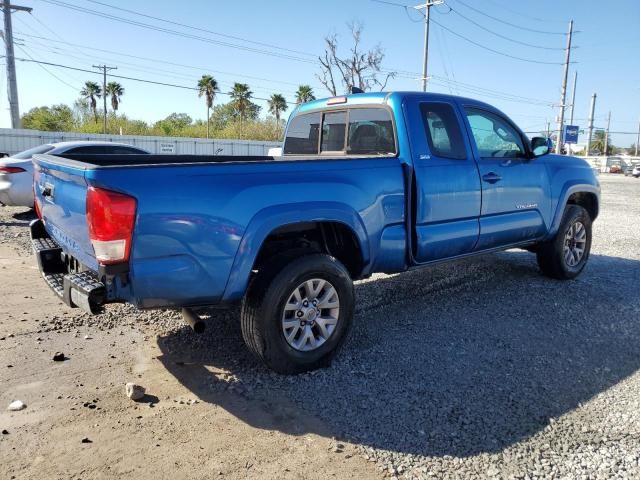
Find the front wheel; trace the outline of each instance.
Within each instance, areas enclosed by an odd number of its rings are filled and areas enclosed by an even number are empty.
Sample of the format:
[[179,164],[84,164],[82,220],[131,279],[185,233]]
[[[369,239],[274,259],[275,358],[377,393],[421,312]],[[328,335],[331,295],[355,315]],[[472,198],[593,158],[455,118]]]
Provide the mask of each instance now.
[[589,214],[583,207],[576,205],[568,205],[565,209],[560,227],[554,238],[538,246],[536,254],[539,267],[545,275],[558,279],[572,279],[579,275],[584,268],[589,258],[592,238],[592,223]]
[[345,340],[352,324],[354,301],[353,285],[347,269],[335,258],[322,254],[313,254],[293,259],[277,259],[266,264],[251,283],[242,304],[241,315],[243,337],[249,349],[270,368],[280,373],[295,374],[329,365],[331,360]]

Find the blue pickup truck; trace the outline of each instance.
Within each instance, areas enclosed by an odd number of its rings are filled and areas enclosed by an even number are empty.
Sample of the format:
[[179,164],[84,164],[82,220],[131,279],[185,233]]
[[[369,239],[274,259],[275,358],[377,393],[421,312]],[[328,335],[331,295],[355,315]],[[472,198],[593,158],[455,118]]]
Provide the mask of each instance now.
[[599,213],[599,184],[585,160],[551,154],[549,142],[540,136],[530,139],[499,109],[472,99],[430,93],[396,92],[356,94],[314,101],[298,106],[288,123],[281,157],[236,157],[169,155],[144,156],[93,155],[35,156],[34,187],[39,218],[30,225],[33,247],[44,278],[65,303],[96,313],[107,303],[128,302],[142,309],[179,308],[192,325],[200,325],[192,307],[241,304],[241,326],[246,346],[271,368],[281,373],[296,373],[327,365],[347,336],[351,326],[355,302],[353,282],[377,272],[399,272],[447,260],[518,247],[535,253],[542,273],[557,279],[572,279],[582,271],[589,257],[593,222]]

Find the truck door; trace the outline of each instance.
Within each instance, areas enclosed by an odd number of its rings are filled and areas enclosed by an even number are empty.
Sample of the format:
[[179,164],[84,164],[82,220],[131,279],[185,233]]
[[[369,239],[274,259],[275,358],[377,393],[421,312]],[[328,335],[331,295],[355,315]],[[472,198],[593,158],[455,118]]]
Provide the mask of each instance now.
[[481,108],[468,106],[464,109],[482,182],[482,206],[480,222],[480,237],[476,249],[479,250],[510,245],[540,238],[546,231],[544,217],[550,210],[549,180],[544,162],[529,158],[525,146],[525,140],[517,128],[504,116]]
[[481,206],[481,188],[477,166],[472,154],[468,139],[463,133],[461,116],[453,104],[446,101],[407,102],[408,124],[413,126],[411,138],[415,181],[414,228],[413,256],[417,263],[421,263],[455,256],[471,252],[474,248],[479,236],[479,218]]

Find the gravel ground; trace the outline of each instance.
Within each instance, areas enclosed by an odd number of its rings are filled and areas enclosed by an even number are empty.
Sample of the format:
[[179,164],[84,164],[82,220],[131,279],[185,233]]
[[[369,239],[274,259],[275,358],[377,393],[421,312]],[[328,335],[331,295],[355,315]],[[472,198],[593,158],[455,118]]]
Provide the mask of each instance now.
[[[150,341],[157,342],[165,368],[204,402],[215,403],[253,426],[261,427],[260,418],[233,402],[221,403],[219,390],[229,390],[247,399],[289,406],[281,411],[321,420],[323,431],[318,433],[355,446],[356,451],[379,468],[384,475],[401,478],[640,478],[640,286],[640,179],[602,175],[602,212],[594,225],[594,240],[589,265],[578,279],[566,283],[541,277],[532,254],[516,250],[394,276],[377,275],[356,285],[357,307],[353,334],[331,368],[293,377],[278,376],[261,367],[243,347],[236,311],[204,311],[211,319],[206,332],[198,337],[182,324],[176,311],[139,312],[128,306],[110,306],[105,314],[93,317],[80,314],[42,319],[41,329],[71,331],[85,325],[102,330],[133,328],[152,335]],[[23,210],[0,207],[0,242],[15,245],[20,254],[28,255],[26,228],[30,215]],[[295,420],[282,421],[280,430],[296,435],[305,433]],[[211,371],[226,372],[223,381]]]

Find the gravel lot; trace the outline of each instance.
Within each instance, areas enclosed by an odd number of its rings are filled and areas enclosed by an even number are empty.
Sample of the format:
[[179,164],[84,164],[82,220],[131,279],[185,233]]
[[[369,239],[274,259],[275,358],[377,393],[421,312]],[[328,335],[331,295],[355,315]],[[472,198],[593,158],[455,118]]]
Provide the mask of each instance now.
[[[124,336],[146,334],[146,347],[156,349],[163,369],[205,405],[220,407],[245,424],[259,430],[274,430],[301,443],[303,435],[314,434],[327,439],[327,448],[336,455],[361,459],[357,472],[378,472],[380,476],[404,478],[640,478],[640,179],[602,174],[602,208],[595,225],[591,260],[582,275],[572,282],[553,281],[540,276],[533,255],[516,250],[395,276],[379,275],[357,284],[357,309],[353,334],[331,368],[294,377],[279,376],[264,369],[244,350],[236,311],[205,311],[211,318],[206,332],[198,336],[182,324],[176,312],[139,312],[127,306],[110,306],[106,313],[93,318],[73,311],[37,319],[39,331],[63,335],[80,329],[101,333],[124,329]],[[14,246],[20,255],[29,255],[26,225],[30,217],[24,210],[0,207],[0,243]],[[19,349],[6,349],[0,341],[0,355],[8,359],[20,354]],[[262,411],[276,412],[277,422],[260,415]],[[12,325],[8,322],[0,325],[5,330]]]

